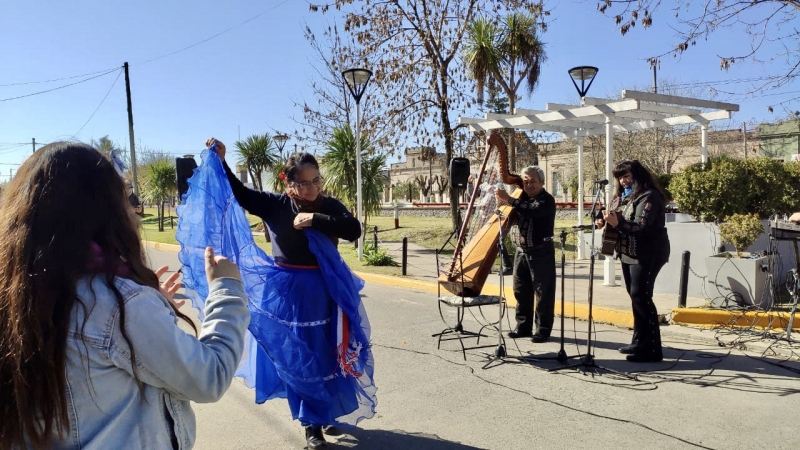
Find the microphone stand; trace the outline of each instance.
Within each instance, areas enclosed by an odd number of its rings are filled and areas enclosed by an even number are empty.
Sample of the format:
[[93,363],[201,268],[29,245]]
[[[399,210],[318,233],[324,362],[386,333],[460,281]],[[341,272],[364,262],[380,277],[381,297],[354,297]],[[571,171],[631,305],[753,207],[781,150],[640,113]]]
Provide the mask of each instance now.
[[506,351],[502,330],[502,319],[504,316],[504,308],[505,304],[504,291],[503,260],[502,253],[504,249],[504,238],[502,222],[502,218],[508,216],[499,209],[496,209],[495,213],[498,217],[497,221],[499,230],[498,239],[498,245],[500,253],[499,264],[499,287],[500,291],[499,294],[500,298],[499,303],[498,339],[498,344],[493,355],[484,354],[488,356],[488,360],[481,369],[487,369],[491,365],[493,361],[507,358],[511,358],[523,361],[537,361],[537,359],[523,356],[509,356]]
[[594,272],[595,252],[596,248],[594,239],[596,227],[595,221],[595,217],[597,205],[604,186],[608,181],[597,183],[597,189],[590,215],[592,221],[591,226],[590,268],[589,273],[588,302],[588,323],[587,350],[580,362],[558,368],[550,369],[550,371],[555,371],[567,368],[581,367],[588,368],[600,368],[595,362],[592,350],[593,296],[593,286]]
[[[569,232],[565,229],[563,229],[558,236],[559,238],[561,250],[561,292],[560,337],[560,349],[558,352],[556,357],[538,357],[538,359],[547,360],[556,360],[563,363],[569,359],[584,356],[580,354],[571,356],[567,356],[564,347],[565,335],[564,337],[565,329],[564,323],[565,317],[565,245],[567,236]],[[545,241],[552,241],[556,236],[545,238]],[[578,232],[577,228],[572,232]]]

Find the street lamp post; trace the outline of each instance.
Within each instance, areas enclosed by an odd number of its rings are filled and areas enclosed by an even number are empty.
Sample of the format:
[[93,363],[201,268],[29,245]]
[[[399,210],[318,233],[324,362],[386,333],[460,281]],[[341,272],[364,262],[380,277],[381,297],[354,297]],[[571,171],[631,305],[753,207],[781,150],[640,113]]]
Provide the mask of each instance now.
[[[581,102],[583,105],[583,99],[588,91],[599,69],[591,66],[580,66],[567,70],[570,76],[576,89],[581,97]],[[582,136],[577,138],[578,146],[578,159],[577,163],[578,177],[578,190],[577,194],[578,206],[578,226],[583,225],[584,207],[584,187],[583,164],[583,150],[584,140]],[[578,259],[585,259],[583,243],[579,242],[577,254]],[[577,82],[580,81],[581,85],[579,88]],[[588,85],[585,84],[588,79]]]
[[280,153],[281,161],[284,161],[283,150],[286,143],[289,139],[289,136],[285,134],[279,133],[273,137],[273,140],[276,144]]
[[362,178],[361,155],[360,116],[360,100],[364,92],[372,74],[370,70],[359,68],[354,68],[343,71],[342,75],[356,103],[356,129],[355,133],[356,145],[357,210],[357,216],[362,228],[358,243],[358,260],[361,261],[363,257],[364,231],[364,220],[362,208]]

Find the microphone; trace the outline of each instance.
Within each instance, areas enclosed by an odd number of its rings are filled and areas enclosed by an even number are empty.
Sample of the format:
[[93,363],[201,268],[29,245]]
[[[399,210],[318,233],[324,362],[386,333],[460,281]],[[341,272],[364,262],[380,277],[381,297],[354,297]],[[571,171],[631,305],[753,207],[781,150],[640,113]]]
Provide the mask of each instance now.
[[595,185],[596,184],[600,186],[604,186],[608,184],[608,179],[603,179],[605,180],[599,180],[595,181]]
[[507,217],[507,214],[503,213],[500,209],[496,209],[495,214],[496,214],[501,217]]

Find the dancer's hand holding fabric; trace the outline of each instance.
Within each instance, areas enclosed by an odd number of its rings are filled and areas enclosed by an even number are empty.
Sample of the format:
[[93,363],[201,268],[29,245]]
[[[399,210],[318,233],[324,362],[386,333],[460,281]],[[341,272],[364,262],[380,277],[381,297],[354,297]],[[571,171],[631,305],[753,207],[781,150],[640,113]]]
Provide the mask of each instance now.
[[[177,281],[180,276],[180,272],[175,272],[165,281],[159,285],[159,291],[177,310],[185,304],[185,300],[177,301],[174,300],[174,295],[181,286]],[[167,266],[163,266],[154,271],[159,280],[161,276],[168,271],[169,267]]]
[[294,220],[294,228],[299,230],[308,227],[312,226],[313,217],[313,213],[298,213]]
[[216,145],[215,150],[219,157],[224,161],[226,153],[226,148],[224,144],[220,141],[216,140],[216,139],[212,137],[207,140],[205,144],[207,148],[211,148],[215,143]]
[[238,267],[225,257],[215,255],[212,247],[207,247],[205,251],[205,271],[209,285],[213,281],[220,278],[232,278],[237,280],[241,280],[241,276]]

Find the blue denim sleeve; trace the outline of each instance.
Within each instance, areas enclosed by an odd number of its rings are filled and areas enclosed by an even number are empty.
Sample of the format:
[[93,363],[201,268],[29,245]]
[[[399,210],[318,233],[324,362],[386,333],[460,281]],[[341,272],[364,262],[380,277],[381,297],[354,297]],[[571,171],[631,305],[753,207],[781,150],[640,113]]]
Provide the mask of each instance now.
[[[242,282],[236,279],[225,278],[214,280],[209,286],[209,295],[205,304],[205,319],[200,328],[198,337],[188,334],[179,328],[175,315],[165,298],[152,288],[145,288],[127,300],[125,306],[125,329],[136,354],[136,375],[144,383],[165,389],[178,399],[189,400],[201,403],[214,402],[222,397],[230,385],[243,351],[244,337],[250,318],[247,306],[247,299]],[[116,366],[133,374],[130,347],[122,335],[117,313],[110,345],[110,357]]]

